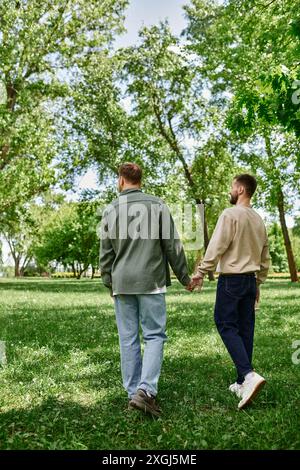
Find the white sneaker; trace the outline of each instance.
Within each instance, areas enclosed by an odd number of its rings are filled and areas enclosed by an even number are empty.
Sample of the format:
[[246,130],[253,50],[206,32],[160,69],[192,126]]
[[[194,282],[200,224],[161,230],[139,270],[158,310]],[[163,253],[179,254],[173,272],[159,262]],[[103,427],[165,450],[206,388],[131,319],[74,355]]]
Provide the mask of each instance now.
[[242,390],[242,384],[238,384],[237,382],[234,383],[229,386],[229,391],[236,394],[239,398],[242,398],[242,393],[241,388]]
[[243,408],[253,400],[264,385],[265,385],[266,381],[264,378],[255,372],[250,372],[246,377],[241,389],[241,398],[242,398],[238,405],[238,409],[242,409]]

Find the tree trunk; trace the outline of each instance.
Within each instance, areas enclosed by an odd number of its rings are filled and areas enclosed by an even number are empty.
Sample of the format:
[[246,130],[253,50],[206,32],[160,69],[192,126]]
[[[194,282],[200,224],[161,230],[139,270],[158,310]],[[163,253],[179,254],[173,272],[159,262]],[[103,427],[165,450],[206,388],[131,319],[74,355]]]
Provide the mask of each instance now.
[[278,199],[278,208],[281,227],[283,235],[286,252],[289,266],[290,276],[292,282],[299,282],[296,264],[294,256],[290,238],[288,230],[286,223],[285,215],[284,202],[284,196],[282,191],[280,189]]
[[[6,104],[7,109],[13,112],[15,107],[17,95],[17,91],[12,83],[8,83],[6,88],[7,94],[7,106]],[[5,142],[1,149],[0,154],[0,170],[3,170],[8,163],[9,161],[9,156],[10,144]]]
[[22,265],[20,270],[21,274],[22,278],[23,277],[26,269],[28,265],[31,260],[30,258],[26,257],[25,258]]
[[[281,185],[280,180],[280,175],[277,169],[277,177],[278,193],[277,206],[279,213],[280,222],[283,235],[284,241],[288,262],[291,280],[293,282],[298,282],[298,277],[296,265],[291,243],[285,217],[284,196]],[[270,133],[266,132],[264,137],[265,141],[266,151],[270,161],[273,162],[273,157],[271,139]],[[275,164],[273,163],[274,170],[276,170]]]
[[73,274],[75,279],[76,277],[77,279],[77,274],[75,266],[75,263],[72,263],[71,265]]
[[91,278],[93,281],[95,274],[95,268],[96,267],[92,266],[92,273]]
[[21,277],[20,260],[19,258],[15,258],[14,262],[15,264],[15,276],[16,278]]
[[[209,242],[208,226],[206,217],[205,206],[203,202],[198,198],[195,198],[196,202],[196,204],[200,206],[201,204],[203,207],[203,213],[202,222],[203,226],[204,244],[204,248],[205,252],[206,252]],[[208,271],[208,277],[209,281],[215,281],[214,274],[212,271]]]

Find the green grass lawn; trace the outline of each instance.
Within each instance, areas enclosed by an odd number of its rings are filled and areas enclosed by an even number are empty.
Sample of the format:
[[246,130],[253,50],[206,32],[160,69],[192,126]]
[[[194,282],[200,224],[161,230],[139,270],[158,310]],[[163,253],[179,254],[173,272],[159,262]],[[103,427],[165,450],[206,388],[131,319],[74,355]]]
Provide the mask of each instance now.
[[237,400],[228,390],[228,386],[235,378],[234,369],[214,326],[213,309],[216,284],[206,284],[202,293],[187,293],[175,281],[167,296],[168,310],[168,337],[159,393],[159,401],[163,409],[163,417],[157,420],[127,409],[127,398],[121,384],[118,340],[112,300],[99,280],[24,280],[0,280],[0,340],[6,341],[8,364],[0,372],[0,449],[293,449],[300,449],[300,365],[292,364],[292,343],[300,338],[299,316],[300,312],[300,286],[295,286],[284,280],[271,280],[262,288],[262,302],[257,318],[254,364],[256,370],[266,376],[268,383],[253,405],[244,411],[237,411]]

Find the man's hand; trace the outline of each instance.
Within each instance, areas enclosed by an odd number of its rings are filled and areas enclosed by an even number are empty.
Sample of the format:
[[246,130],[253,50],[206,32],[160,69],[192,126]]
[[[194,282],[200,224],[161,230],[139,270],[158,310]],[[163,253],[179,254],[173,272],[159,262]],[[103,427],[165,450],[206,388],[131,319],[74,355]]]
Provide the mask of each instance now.
[[257,283],[256,290],[256,302],[259,303],[260,299],[260,287]]
[[197,274],[193,276],[189,284],[186,288],[188,291],[192,292],[197,287],[199,292],[201,291],[203,284],[203,277],[201,274]]
[[255,306],[255,310],[259,310],[260,293],[260,287],[257,283],[256,288],[256,293]]

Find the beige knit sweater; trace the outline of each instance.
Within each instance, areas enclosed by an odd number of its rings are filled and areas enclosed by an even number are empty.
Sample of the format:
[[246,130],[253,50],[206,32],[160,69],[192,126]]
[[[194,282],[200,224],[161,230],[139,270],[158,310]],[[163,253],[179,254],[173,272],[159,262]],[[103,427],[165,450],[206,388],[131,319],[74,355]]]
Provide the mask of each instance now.
[[225,209],[221,215],[216,226],[203,260],[198,267],[198,272],[204,275],[209,271],[215,271],[226,274],[239,274],[251,272],[255,272],[259,284],[266,280],[270,263],[270,259],[266,229],[263,220],[251,207],[247,207],[238,205],[231,208]]

